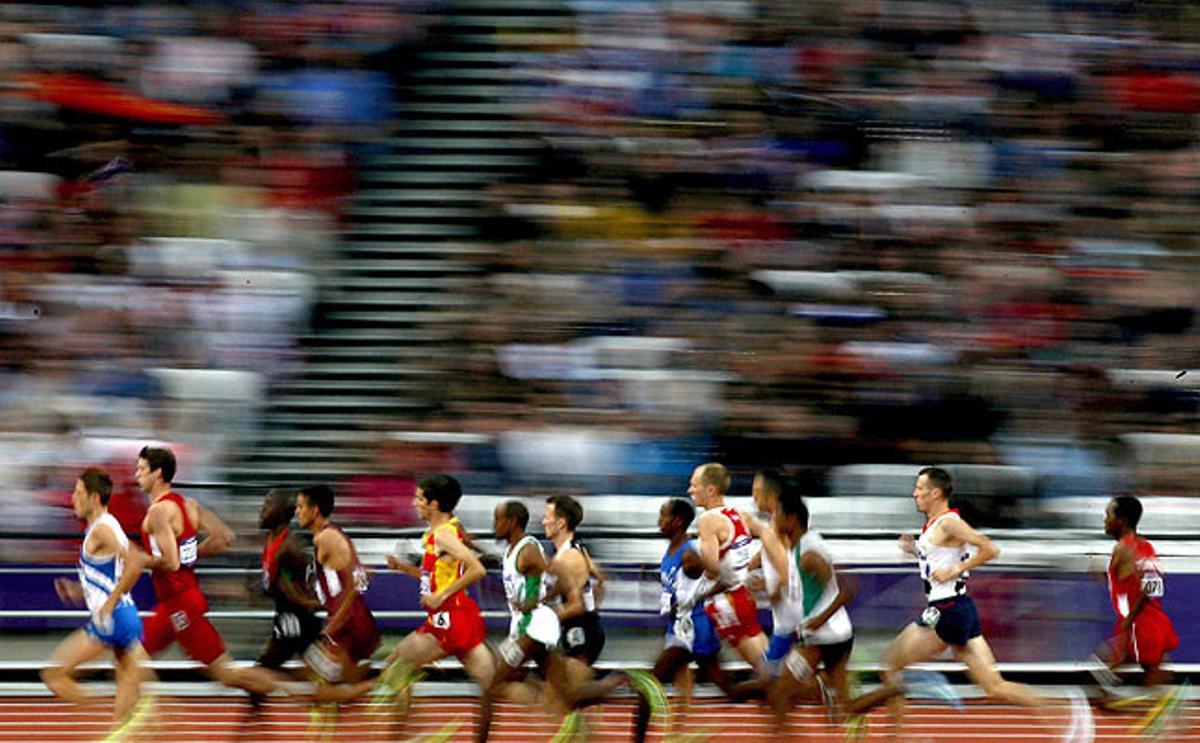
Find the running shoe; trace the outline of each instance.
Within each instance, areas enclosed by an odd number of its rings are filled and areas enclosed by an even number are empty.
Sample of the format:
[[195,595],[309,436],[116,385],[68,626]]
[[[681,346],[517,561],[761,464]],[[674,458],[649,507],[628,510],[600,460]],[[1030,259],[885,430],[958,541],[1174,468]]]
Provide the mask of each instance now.
[[308,731],[308,739],[312,741],[319,741],[323,742],[332,741],[335,737],[339,715],[338,705],[334,703],[318,703],[311,706],[310,710]]
[[840,711],[836,696],[833,691],[828,685],[822,676],[818,674],[816,678],[820,699],[825,710],[828,723],[831,725],[837,725],[840,715]]
[[869,732],[867,714],[850,715],[846,720],[844,740],[847,743],[855,743],[866,740]]
[[659,717],[669,722],[670,712],[669,699],[662,685],[652,672],[640,669],[633,669],[625,672],[632,689],[646,700],[654,717]]
[[149,720],[155,705],[155,698],[151,695],[142,695],[134,706],[103,740],[103,743],[112,743],[125,740],[136,735],[139,731]]
[[572,711],[565,716],[559,729],[551,740],[551,743],[566,743],[584,738],[586,734],[581,713],[577,711]]
[[1133,731],[1145,738],[1156,738],[1166,725],[1171,722],[1186,699],[1189,683],[1185,680],[1184,682],[1169,688],[1162,693],[1154,705],[1134,727]]
[[954,708],[959,712],[963,712],[963,704],[960,696],[943,674],[930,671],[918,671],[906,670],[901,675],[901,680],[904,685],[906,697],[914,698],[927,699],[944,703]]

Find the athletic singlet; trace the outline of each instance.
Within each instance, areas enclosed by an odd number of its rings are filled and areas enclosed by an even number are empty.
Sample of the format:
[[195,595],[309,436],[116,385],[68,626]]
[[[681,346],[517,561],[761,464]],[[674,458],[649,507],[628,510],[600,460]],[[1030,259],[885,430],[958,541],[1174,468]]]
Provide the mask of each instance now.
[[509,608],[514,618],[519,618],[528,613],[524,608],[532,598],[536,598],[536,603],[540,603],[546,594],[541,575],[525,575],[519,572],[517,566],[519,555],[526,546],[532,544],[544,558],[544,553],[540,543],[535,537],[527,534],[507,551],[503,559],[502,568],[503,583]]
[[728,591],[742,586],[748,576],[751,555],[752,538],[738,510],[726,505],[717,512],[731,524],[730,535],[719,547],[718,557],[720,561],[720,576]]
[[1161,598],[1164,594],[1165,582],[1155,549],[1149,541],[1135,534],[1130,534],[1120,539],[1119,544],[1130,548],[1133,552],[1136,570],[1124,579],[1119,579],[1116,574],[1114,560],[1110,559],[1108,570],[1108,584],[1113,607],[1122,619],[1126,617],[1144,591],[1148,598],[1139,616],[1148,613],[1164,613],[1161,604]]
[[931,540],[934,528],[942,520],[948,518],[961,518],[957,510],[951,509],[926,523],[916,544],[918,553],[919,569],[928,602],[939,601],[966,593],[966,583],[969,573],[964,573],[952,581],[936,581],[931,577],[934,571],[944,568],[952,568],[969,559],[969,554],[966,545],[951,547],[934,545]]
[[[583,556],[589,567],[588,577],[581,589],[581,597],[585,613],[591,613],[596,611],[595,587],[595,579],[591,574],[591,561],[586,549],[576,540],[572,538],[559,553],[573,548],[578,550]],[[557,579],[553,574],[547,573],[544,581],[545,589],[548,593],[556,585]],[[563,603],[563,596],[556,598],[556,603]]]
[[[787,635],[798,629],[803,614],[800,603],[802,593],[796,561],[788,559],[788,589],[780,595],[778,600],[771,603],[773,634],[779,636]],[[761,553],[762,572],[766,590],[768,596],[773,595],[780,583],[780,576],[764,550]],[[787,551],[790,557],[792,549],[788,547]]]
[[[300,615],[311,615],[311,610],[307,607],[297,604],[280,588],[279,579],[285,570],[294,576],[302,577],[305,572],[305,566],[300,555],[295,552],[288,552],[283,549],[285,544],[291,535],[290,528],[285,527],[281,534],[265,543],[262,558],[262,591],[274,599],[276,612]],[[285,555],[289,558],[286,564],[283,559]]]
[[[182,517],[183,529],[176,539],[180,567],[174,571],[167,571],[157,568],[152,571],[152,582],[158,602],[164,602],[192,590],[200,590],[194,571],[198,548],[197,533],[188,516],[185,498],[171,490],[155,503],[167,501],[174,503],[178,508]],[[147,552],[156,558],[162,555],[161,550],[155,538],[146,528],[143,521],[142,543]]]
[[[802,623],[825,611],[836,599],[840,591],[834,567],[833,556],[819,532],[808,530],[801,538],[793,550],[794,559],[789,561],[795,568],[801,590]],[[824,624],[813,631],[803,631],[804,640],[811,644],[833,644],[850,639],[853,635],[853,629],[847,609],[843,606],[837,609]],[[801,566],[803,554],[815,552],[830,565],[831,573],[829,580],[822,586],[815,576],[804,571]]]
[[[124,561],[120,552],[103,558],[92,556],[87,551],[88,539],[97,526],[106,526],[114,533],[123,552],[128,546],[128,538],[116,518],[107,512],[101,516],[85,531],[78,566],[78,573],[88,610],[95,615],[112,593],[123,572]],[[133,605],[131,598],[127,592],[119,598],[118,605]]]
[[[451,584],[465,572],[465,567],[460,560],[446,556],[439,556],[435,542],[437,533],[442,530],[453,529],[460,541],[464,541],[465,531],[457,517],[451,517],[446,523],[427,529],[422,538],[423,550],[420,584],[420,596],[435,594]],[[464,599],[468,597],[465,591],[461,590],[446,599],[437,611],[444,612],[465,606]]]
[[350,560],[348,565],[338,570],[321,565],[314,549],[313,560],[310,568],[311,584],[318,601],[322,603],[331,617],[335,615],[346,597],[353,594],[347,589],[352,585],[357,591],[357,599],[365,602],[365,595],[370,583],[367,568],[360,561],[353,542],[340,527],[332,523],[327,523],[320,531],[327,529],[334,529],[345,539],[350,549]]

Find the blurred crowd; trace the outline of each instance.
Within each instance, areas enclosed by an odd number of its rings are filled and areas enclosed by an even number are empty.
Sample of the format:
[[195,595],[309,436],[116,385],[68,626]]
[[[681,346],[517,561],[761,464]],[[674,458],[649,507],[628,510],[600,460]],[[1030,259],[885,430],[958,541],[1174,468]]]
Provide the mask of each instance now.
[[497,434],[495,471],[528,484],[581,477],[580,488],[672,489],[696,462],[715,457],[740,471],[783,464],[795,470],[812,493],[829,492],[829,469],[842,464],[947,462],[1012,465],[1036,471],[1040,494],[1104,496],[1120,490],[1190,495],[1198,472],[1197,398],[1200,154],[1195,145],[1200,95],[1200,24],[1190,3],[829,1],[797,2],[579,0],[556,34],[519,71],[519,109],[545,143],[537,169],[493,189],[486,234],[503,247],[481,300],[487,309],[463,331],[464,344],[447,407],[465,428]]
[[304,360],[298,338],[307,332],[348,198],[356,187],[356,163],[389,129],[397,88],[393,71],[425,33],[423,14],[435,0],[317,3],[259,2],[4,4],[0,9],[0,430],[0,512],[8,529],[75,525],[64,511],[73,478],[84,465],[107,464],[130,491],[133,456],[143,441],[166,441],[178,447],[188,482],[220,480],[224,461],[252,442],[270,383],[297,373]]
[[[1189,494],[1200,469],[1197,429],[1200,155],[1195,139],[1200,100],[1200,15],[1190,2],[830,0],[570,0],[529,2],[529,14],[558,11],[533,34],[495,32],[492,44],[525,60],[503,76],[512,113],[541,144],[533,167],[488,186],[481,238],[495,247],[464,289],[478,308],[445,349],[437,409],[380,434],[380,470],[352,480],[354,491],[410,492],[412,471],[436,464],[491,492],[545,485],[573,492],[677,492],[696,463],[718,458],[742,475],[759,466],[786,466],[812,495],[831,493],[831,468],[857,463],[1010,465],[1035,471],[1040,495]],[[299,3],[245,0],[229,3],[4,4],[0,14],[0,464],[0,511],[11,528],[46,524],[33,502],[62,500],[62,464],[128,463],[135,444],[152,438],[178,446],[187,480],[218,479],[231,448],[252,446],[265,389],[303,368],[301,347],[324,277],[338,269],[334,245],[356,186],[356,165],[389,135],[394,103],[406,94],[400,71],[437,13],[485,13],[438,0],[391,0]]]

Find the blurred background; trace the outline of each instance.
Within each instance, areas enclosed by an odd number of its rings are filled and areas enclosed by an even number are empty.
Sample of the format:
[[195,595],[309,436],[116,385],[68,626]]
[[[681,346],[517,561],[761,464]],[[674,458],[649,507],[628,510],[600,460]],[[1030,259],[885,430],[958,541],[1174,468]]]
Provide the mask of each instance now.
[[[486,538],[492,506],[504,498],[569,493],[584,499],[584,537],[615,573],[608,658],[652,659],[658,640],[655,517],[664,497],[684,494],[693,467],[717,459],[736,474],[732,495],[747,497],[755,468],[783,468],[809,496],[814,520],[861,589],[852,612],[866,659],[922,606],[918,583],[894,538],[921,525],[909,496],[918,467],[941,463],[956,473],[961,508],[1000,543],[1004,555],[972,582],[1000,660],[1079,660],[1112,626],[1105,585],[1088,574],[1105,567],[1104,504],[1114,493],[1136,493],[1148,507],[1142,528],[1166,558],[1167,602],[1184,642],[1175,659],[1200,661],[1190,637],[1200,615],[1184,598],[1200,592],[1200,363],[1199,197],[1200,11],[1192,2],[1096,0],[366,0],[331,2],[229,1],[4,3],[0,8],[0,370],[0,624],[30,642],[4,644],[4,656],[37,658],[83,615],[62,616],[49,579],[70,570],[79,545],[68,494],[84,466],[106,465],[119,483],[112,510],[134,532],[147,503],[131,479],[137,450],[155,441],[179,456],[178,489],[217,510],[242,536],[204,578],[220,626],[241,659],[267,639],[269,606],[254,597],[258,510],[267,487],[329,482],[338,490],[337,514],[378,570],[369,598],[393,634],[417,624],[414,582],[382,569],[384,551],[410,553],[418,522],[409,502],[419,475],[443,470],[463,481],[465,522]],[[496,632],[506,625],[495,575],[480,590]]]

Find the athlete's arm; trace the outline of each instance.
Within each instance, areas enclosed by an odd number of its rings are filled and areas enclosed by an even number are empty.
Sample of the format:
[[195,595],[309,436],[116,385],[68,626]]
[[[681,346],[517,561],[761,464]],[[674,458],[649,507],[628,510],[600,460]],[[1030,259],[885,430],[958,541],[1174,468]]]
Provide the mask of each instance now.
[[151,561],[150,556],[130,543],[126,549],[122,550],[119,541],[109,528],[102,529],[107,535],[107,540],[111,540],[113,551],[123,556],[123,570],[114,588],[98,612],[101,617],[106,617],[111,615],[121,597],[131,591],[143,572]]
[[393,554],[388,554],[386,557],[387,565],[389,569],[400,572],[410,577],[416,578],[420,578],[422,572],[420,567],[403,561]]
[[590,556],[586,551],[583,551],[583,556],[588,568],[588,575],[595,580],[593,587],[593,593],[596,605],[598,608],[603,601],[608,575]]
[[810,550],[801,556],[801,571],[815,576],[821,585],[827,585],[830,580],[836,580],[839,590],[837,595],[827,608],[804,623],[804,629],[812,631],[824,625],[835,612],[841,607],[849,604],[854,599],[854,592],[849,589],[840,578],[835,578],[832,566],[819,553]]
[[146,531],[152,536],[160,554],[152,557],[149,568],[167,572],[174,572],[179,570],[180,564],[176,535],[171,525],[170,510],[175,507],[168,502],[160,502],[153,505],[148,509],[145,523]]
[[81,584],[77,581],[64,577],[55,578],[54,585],[57,593],[60,599],[64,604],[77,606],[83,604],[85,600]]
[[196,530],[206,534],[205,538],[197,547],[197,557],[205,557],[221,553],[230,547],[236,538],[232,529],[214,513],[197,502],[198,517]]
[[306,608],[312,611],[319,609],[321,605],[311,593],[303,580],[297,580],[296,576],[304,574],[308,561],[294,534],[290,534],[284,542],[279,559],[278,587],[285,597],[292,603]]
[[720,548],[719,529],[719,518],[706,518],[706,514],[699,519],[698,530],[698,538],[700,546],[700,559],[707,576],[714,580],[720,577],[720,563],[719,552]]
[[916,546],[916,538],[911,534],[903,534],[898,539],[898,545],[902,552],[912,556],[918,556],[918,552]]
[[543,574],[546,570],[547,566],[542,552],[534,543],[527,543],[523,547],[517,557],[516,564],[517,571],[521,574],[526,576]]
[[[313,539],[318,565],[331,570],[339,571],[351,566],[351,552],[348,539],[333,529],[325,529]],[[341,587],[345,595],[334,614],[328,618],[324,631],[326,635],[336,634],[348,616],[351,607],[358,592],[356,581],[351,580]]]
[[760,532],[762,544],[762,551],[775,570],[778,577],[778,582],[775,592],[768,597],[770,601],[775,602],[788,590],[788,576],[789,572],[787,550],[778,536],[773,529],[765,529]]
[[974,569],[994,559],[999,555],[1000,551],[991,540],[971,527],[961,518],[945,518],[939,525],[944,537],[958,540],[977,548],[975,552],[969,559],[949,568],[941,568],[933,572],[931,577],[938,582],[946,582],[956,579],[964,573]]
[[[516,568],[518,573],[528,578],[532,577],[539,578],[536,585],[540,586],[540,577],[546,570],[546,564],[542,551],[530,542],[523,546],[516,559]],[[527,612],[533,610],[538,604],[540,591],[535,591],[530,595],[525,595],[521,604],[520,609]]]
[[[1124,580],[1137,573],[1137,565],[1133,551],[1128,545],[1118,544],[1113,551],[1113,560],[1115,570],[1118,580]],[[1121,632],[1130,632],[1137,617],[1148,602],[1150,598],[1143,583],[1140,588],[1139,595],[1137,599],[1130,608],[1128,613],[1122,621]]]
[[447,586],[434,593],[422,597],[421,602],[427,609],[435,611],[448,599],[465,588],[483,579],[486,575],[486,571],[476,554],[463,543],[452,529],[440,529],[435,533],[434,542],[438,555],[445,554],[466,566],[463,573]]
[[583,557],[577,549],[571,549],[554,559],[549,568],[556,576],[556,585],[562,598],[562,604],[555,610],[561,622],[577,616],[584,614],[586,610],[582,595],[582,588],[588,574],[588,570]]

